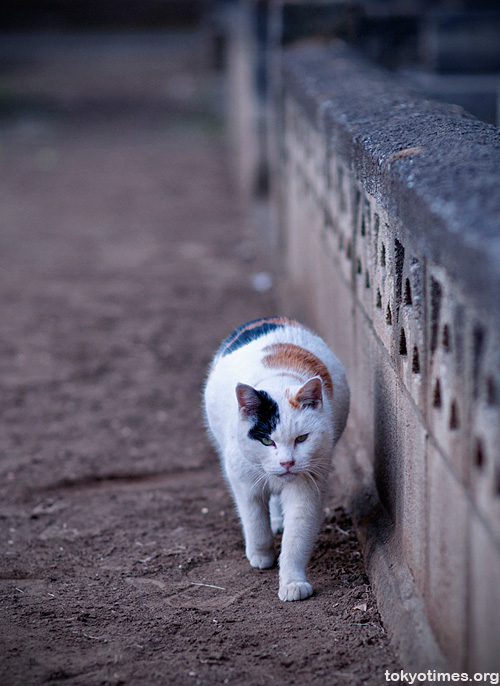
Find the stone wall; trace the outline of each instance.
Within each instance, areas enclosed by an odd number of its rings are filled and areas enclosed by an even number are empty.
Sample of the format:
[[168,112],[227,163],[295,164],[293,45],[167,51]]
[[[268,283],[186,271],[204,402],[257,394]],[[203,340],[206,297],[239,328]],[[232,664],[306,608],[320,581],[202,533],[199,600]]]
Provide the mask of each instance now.
[[369,65],[342,44],[294,47],[283,54],[278,103],[279,155],[272,166],[279,174],[281,239],[287,277],[292,290],[291,307],[324,335],[344,363],[352,390],[352,410],[345,454],[338,456],[338,474],[365,544],[368,567],[379,596],[380,608],[407,667],[477,671],[500,670],[500,131],[468,115],[459,108],[427,101],[379,68]]

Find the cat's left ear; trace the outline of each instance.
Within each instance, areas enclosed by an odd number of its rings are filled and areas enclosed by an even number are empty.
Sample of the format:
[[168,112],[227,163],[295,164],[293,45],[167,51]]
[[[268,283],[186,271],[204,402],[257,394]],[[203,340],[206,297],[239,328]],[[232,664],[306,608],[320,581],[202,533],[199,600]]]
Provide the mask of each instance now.
[[320,377],[314,377],[305,383],[298,391],[294,399],[295,403],[299,405],[300,409],[310,408],[315,409],[322,409],[323,405],[322,382]]

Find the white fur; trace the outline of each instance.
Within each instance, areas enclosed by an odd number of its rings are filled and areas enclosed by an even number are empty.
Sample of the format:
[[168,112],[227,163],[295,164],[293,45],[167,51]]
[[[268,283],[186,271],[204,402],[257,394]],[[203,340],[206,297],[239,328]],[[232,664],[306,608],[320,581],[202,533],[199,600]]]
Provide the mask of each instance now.
[[[342,365],[322,339],[303,326],[287,325],[276,329],[224,356],[217,355],[212,364],[205,387],[204,398],[207,423],[221,457],[223,468],[232,491],[244,531],[247,556],[252,566],[260,569],[272,567],[276,560],[272,533],[283,531],[279,568],[279,599],[284,600],[300,600],[312,595],[312,588],[307,579],[306,568],[322,521],[324,502],[333,449],[345,426],[349,409],[349,389]],[[317,408],[294,409],[288,400],[311,378],[294,372],[292,376],[282,374],[288,370],[266,368],[262,361],[265,347],[276,343],[290,343],[309,350],[326,365],[333,383],[333,403],[323,387],[322,404]],[[267,446],[247,436],[252,423],[240,410],[235,389],[240,382],[267,392],[279,405],[280,421],[271,435],[275,446]],[[304,443],[296,443],[295,439],[303,434],[309,434]],[[295,462],[287,471],[280,463]]]

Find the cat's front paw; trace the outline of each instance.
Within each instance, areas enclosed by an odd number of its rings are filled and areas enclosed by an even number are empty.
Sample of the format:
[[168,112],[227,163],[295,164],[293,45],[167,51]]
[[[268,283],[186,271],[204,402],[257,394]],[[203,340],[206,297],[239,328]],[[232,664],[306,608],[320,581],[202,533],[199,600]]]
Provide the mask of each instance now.
[[291,601],[302,600],[312,595],[313,591],[311,584],[307,582],[292,582],[285,584],[280,584],[278,596],[279,595],[280,600],[285,601]]
[[251,566],[258,569],[267,569],[273,567],[275,563],[276,557],[274,552],[268,554],[258,553],[248,556],[249,561]]

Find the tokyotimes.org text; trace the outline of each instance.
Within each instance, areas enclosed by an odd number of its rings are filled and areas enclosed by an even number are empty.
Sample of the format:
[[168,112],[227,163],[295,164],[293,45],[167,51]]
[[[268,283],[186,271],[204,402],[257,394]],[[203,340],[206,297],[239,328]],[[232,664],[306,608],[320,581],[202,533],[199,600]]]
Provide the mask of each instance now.
[[478,683],[499,685],[499,672],[489,672],[470,674],[463,672],[459,673],[445,672],[439,672],[436,670],[428,670],[425,672],[410,672],[403,670],[392,672],[386,669],[385,674],[386,682],[409,684],[436,683]]

